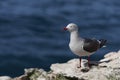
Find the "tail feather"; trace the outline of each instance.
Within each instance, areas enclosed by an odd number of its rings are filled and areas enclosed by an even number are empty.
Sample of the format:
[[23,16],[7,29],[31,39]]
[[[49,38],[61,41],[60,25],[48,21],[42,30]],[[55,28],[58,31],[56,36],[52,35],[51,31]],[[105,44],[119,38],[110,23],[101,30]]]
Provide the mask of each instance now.
[[105,43],[106,45],[107,40],[103,39],[98,40],[100,41],[100,48],[104,47]]

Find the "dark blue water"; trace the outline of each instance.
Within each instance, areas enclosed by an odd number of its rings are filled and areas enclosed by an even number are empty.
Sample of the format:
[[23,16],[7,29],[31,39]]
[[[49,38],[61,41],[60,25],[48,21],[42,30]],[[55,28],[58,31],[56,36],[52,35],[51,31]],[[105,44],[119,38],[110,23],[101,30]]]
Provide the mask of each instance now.
[[102,58],[103,58],[104,54],[105,54],[111,51],[118,51],[120,48],[120,36],[119,38],[120,32],[120,1],[118,0],[64,0],[1,0],[0,3],[0,75],[5,75],[12,76],[12,77],[21,75],[24,71],[24,68],[29,68],[33,67],[42,68],[46,70],[49,70],[49,66],[53,63],[60,63],[65,62],[73,58],[74,58],[78,57],[71,53],[68,46],[69,40],[69,33],[63,31],[63,26],[64,28],[67,24],[72,22],[78,24],[78,25],[80,29],[80,35],[84,37],[95,38],[99,39],[103,38],[108,40],[107,47],[99,50],[93,55],[91,57],[92,60],[98,60]]

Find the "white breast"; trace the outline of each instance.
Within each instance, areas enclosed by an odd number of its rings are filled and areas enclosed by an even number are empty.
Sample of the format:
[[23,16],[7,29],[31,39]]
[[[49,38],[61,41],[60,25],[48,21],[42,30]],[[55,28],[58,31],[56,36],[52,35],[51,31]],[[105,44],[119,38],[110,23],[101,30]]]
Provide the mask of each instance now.
[[71,51],[75,54],[79,56],[88,56],[92,54],[94,53],[90,53],[84,50],[83,47],[84,43],[84,39],[80,37],[79,36],[77,31],[73,31],[75,32],[71,32],[70,41],[69,46]]

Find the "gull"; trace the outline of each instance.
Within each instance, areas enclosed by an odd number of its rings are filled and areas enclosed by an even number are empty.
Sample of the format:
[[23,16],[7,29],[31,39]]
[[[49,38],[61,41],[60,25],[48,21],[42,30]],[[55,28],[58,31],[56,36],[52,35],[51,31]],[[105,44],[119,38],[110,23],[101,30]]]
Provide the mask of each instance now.
[[69,47],[72,52],[80,57],[79,59],[80,63],[80,66],[78,67],[81,67],[81,57],[84,56],[88,56],[87,61],[88,59],[88,65],[90,68],[90,60],[89,56],[93,54],[99,49],[103,47],[104,47],[105,43],[106,45],[107,40],[103,39],[98,40],[94,38],[94,39],[87,38],[83,38],[79,36],[78,27],[76,24],[72,23],[68,24],[64,29],[65,31],[69,31],[70,33],[70,38]]

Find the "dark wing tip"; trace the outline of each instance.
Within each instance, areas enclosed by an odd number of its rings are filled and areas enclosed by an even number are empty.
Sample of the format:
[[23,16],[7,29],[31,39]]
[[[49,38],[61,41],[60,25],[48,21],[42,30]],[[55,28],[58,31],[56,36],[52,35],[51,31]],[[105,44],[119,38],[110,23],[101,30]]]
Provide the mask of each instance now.
[[104,46],[107,42],[107,40],[103,39],[98,40],[100,41],[100,48]]

